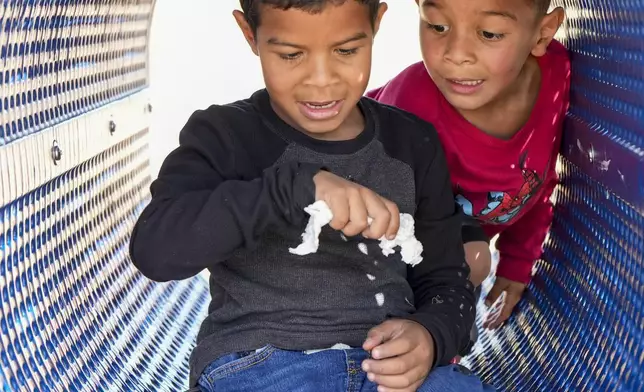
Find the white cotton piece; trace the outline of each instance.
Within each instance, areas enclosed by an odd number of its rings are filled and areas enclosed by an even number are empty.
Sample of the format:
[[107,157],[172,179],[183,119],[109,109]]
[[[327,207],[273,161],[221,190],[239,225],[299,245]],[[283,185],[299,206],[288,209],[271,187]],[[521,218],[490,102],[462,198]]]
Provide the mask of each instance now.
[[367,245],[363,243],[359,243],[358,246],[358,248],[363,254],[368,255],[368,249]]
[[378,306],[382,307],[384,304],[385,298],[383,293],[377,293],[375,296],[375,298],[377,302]]
[[415,237],[414,218],[409,214],[404,214],[400,214],[400,224],[398,232],[396,236],[393,240],[388,240],[384,237],[380,239],[380,246],[384,255],[387,256],[394,253],[394,248],[399,245],[401,252],[402,260],[409,265],[414,266],[418,264],[423,260],[422,257],[423,246]]
[[[400,247],[402,261],[412,266],[419,264],[422,260],[423,245],[415,238],[414,231],[414,218],[409,214],[401,213],[399,230],[396,236],[393,240],[388,240],[383,236],[380,240],[380,245],[383,255],[388,256],[395,253],[394,247]],[[304,209],[310,216],[309,221],[302,236],[302,243],[296,248],[290,248],[289,251],[294,254],[301,255],[305,255],[316,252],[319,246],[319,236],[322,227],[328,224],[332,220],[333,215],[327,204],[323,201],[317,201]],[[366,253],[364,248],[359,247],[361,252]],[[367,220],[370,224],[372,219]]]
[[308,223],[302,236],[302,243],[296,248],[289,248],[290,253],[302,256],[308,254],[317,252],[319,245],[319,237],[322,227],[328,224],[332,220],[333,216],[327,204],[323,201],[318,201],[314,203],[304,208],[304,209],[310,216]]

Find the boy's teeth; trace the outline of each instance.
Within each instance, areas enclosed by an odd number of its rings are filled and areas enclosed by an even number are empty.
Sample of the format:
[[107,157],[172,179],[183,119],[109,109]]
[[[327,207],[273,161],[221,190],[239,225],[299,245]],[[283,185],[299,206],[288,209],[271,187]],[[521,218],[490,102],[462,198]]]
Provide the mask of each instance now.
[[465,81],[460,81],[454,80],[454,83],[469,86],[475,86],[483,82],[481,81],[483,80]]
[[333,101],[326,104],[321,104],[305,103],[305,105],[311,108],[316,109],[322,109],[329,108],[333,106],[334,106],[337,101]]

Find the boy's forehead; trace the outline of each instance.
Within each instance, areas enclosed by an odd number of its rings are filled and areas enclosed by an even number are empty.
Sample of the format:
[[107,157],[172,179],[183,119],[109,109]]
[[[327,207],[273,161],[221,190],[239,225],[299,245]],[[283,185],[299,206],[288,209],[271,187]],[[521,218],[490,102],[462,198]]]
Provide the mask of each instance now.
[[460,13],[462,12],[475,13],[481,16],[492,16],[507,17],[511,19],[517,19],[527,14],[531,16],[533,10],[531,6],[531,1],[527,0],[421,0],[421,7],[425,10],[434,9],[455,11]]
[[316,12],[310,12],[294,8],[284,10],[267,5],[260,6],[260,22],[257,34],[262,36],[262,40],[272,41],[288,39],[290,41],[318,41],[322,40],[332,42],[360,35],[368,35],[371,30],[370,14],[368,8],[356,1],[346,1],[339,5],[330,4]]

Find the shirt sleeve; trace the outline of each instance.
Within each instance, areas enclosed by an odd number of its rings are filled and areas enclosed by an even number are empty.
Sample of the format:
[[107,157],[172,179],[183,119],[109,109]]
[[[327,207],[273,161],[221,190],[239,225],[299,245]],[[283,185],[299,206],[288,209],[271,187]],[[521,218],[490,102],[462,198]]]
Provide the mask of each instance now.
[[151,200],[140,216],[134,228],[130,242],[130,255],[135,266],[147,277],[156,281],[180,280],[194,276],[204,269],[229,258],[233,251],[241,248],[252,249],[256,246],[263,231],[271,225],[286,225],[305,221],[303,208],[314,201],[315,189],[312,177],[322,168],[313,164],[292,163],[275,166],[267,169],[258,177],[250,180],[241,180],[247,173],[235,173],[235,144],[228,129],[224,129],[221,124],[201,111],[193,115],[180,134],[180,146],[167,157],[163,164],[158,177],[151,185]]
[[495,274],[510,280],[527,284],[531,280],[533,264],[542,254],[544,241],[549,230],[553,219],[553,207],[550,198],[558,182],[558,178],[552,167],[552,172],[544,186],[544,190],[539,195],[539,199],[536,204],[513,224],[501,233],[496,243],[499,254],[499,263]]
[[379,100],[380,98],[381,93],[385,87],[387,85],[385,85],[369,91],[364,95],[367,96],[367,97],[375,100]]
[[477,219],[467,215],[463,213],[462,235],[463,243],[473,242],[480,241],[485,242],[489,244],[490,240]]
[[468,280],[470,270],[465,260],[462,238],[462,216],[455,203],[445,156],[436,134],[432,127],[433,138],[430,138],[434,151],[425,154],[432,159],[420,185],[419,203],[415,217],[415,231],[417,239],[423,244],[423,261],[417,265],[409,268],[408,278],[414,293],[417,312],[413,313],[409,318],[423,325],[431,334],[435,343],[435,366],[448,364],[457,354],[458,349],[469,333],[474,321],[475,303],[472,284]]

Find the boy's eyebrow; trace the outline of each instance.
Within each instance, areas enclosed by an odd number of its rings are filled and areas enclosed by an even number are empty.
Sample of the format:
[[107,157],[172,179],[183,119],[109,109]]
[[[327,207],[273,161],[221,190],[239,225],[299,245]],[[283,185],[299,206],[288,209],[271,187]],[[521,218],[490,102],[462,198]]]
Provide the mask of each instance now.
[[[480,13],[486,16],[495,16],[502,17],[514,20],[514,21],[518,21],[518,18],[513,14],[509,12],[494,10],[487,10]],[[422,6],[428,8],[434,8],[441,9],[442,7],[436,2],[432,0],[424,0]]]
[[[282,41],[277,38],[272,37],[267,40],[267,43],[271,45],[284,46],[292,47],[298,49],[302,49],[305,48],[301,45],[296,44],[285,41]],[[338,42],[332,44],[332,46],[339,46],[355,41],[361,40],[367,38],[367,34],[363,32],[360,32],[348,38],[342,40]]]
[[496,16],[511,19],[518,22],[518,18],[513,14],[509,12],[493,10],[487,10],[489,11],[484,11],[480,12],[484,15],[489,16]]

